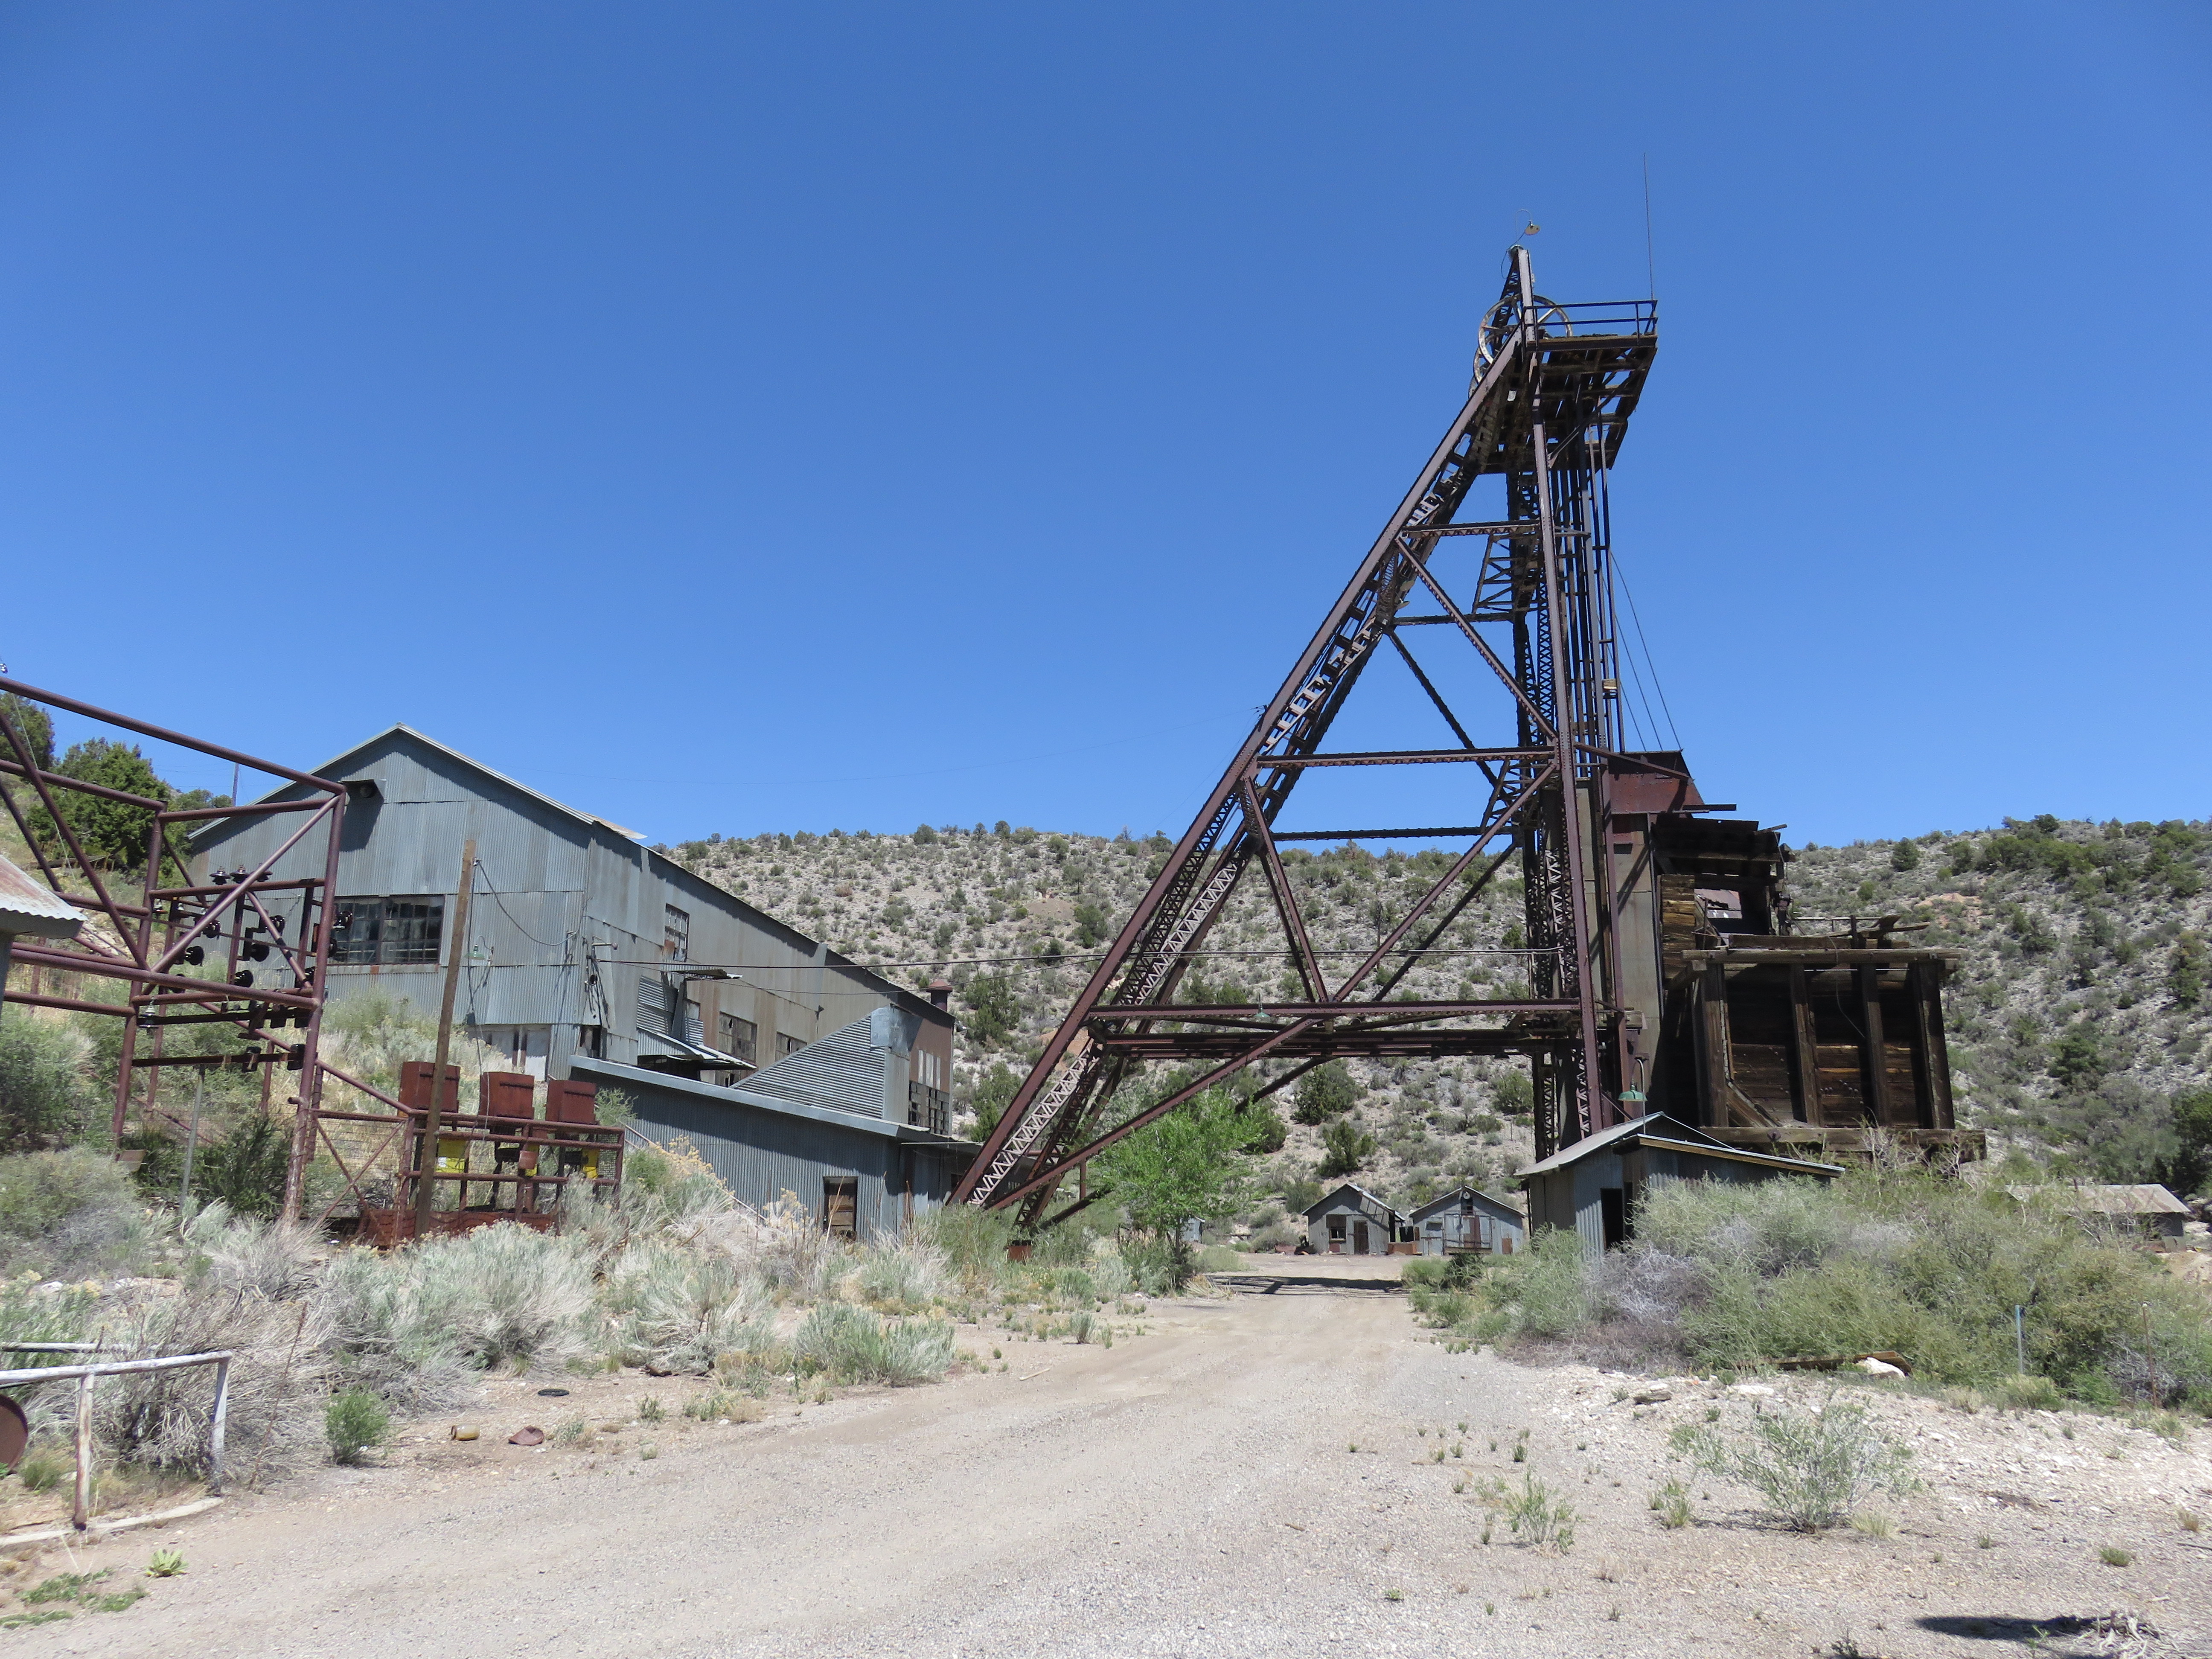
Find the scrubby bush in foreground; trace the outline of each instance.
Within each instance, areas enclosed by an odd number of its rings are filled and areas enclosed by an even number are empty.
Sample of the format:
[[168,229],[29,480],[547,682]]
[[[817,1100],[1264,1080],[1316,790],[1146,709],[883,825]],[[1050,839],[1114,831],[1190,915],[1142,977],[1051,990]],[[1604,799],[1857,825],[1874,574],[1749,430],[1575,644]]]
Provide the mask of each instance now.
[[907,1384],[938,1380],[954,1358],[952,1327],[944,1321],[890,1319],[847,1304],[826,1303],[810,1313],[793,1335],[792,1348],[799,1361],[827,1375],[832,1382]]
[[325,1432],[334,1462],[346,1466],[361,1462],[367,1452],[382,1443],[389,1432],[389,1413],[375,1395],[363,1389],[349,1389],[331,1397],[325,1409]]
[[1909,1451],[1878,1431],[1863,1405],[1832,1397],[1820,1410],[1808,1413],[1763,1409],[1753,1413],[1741,1437],[1709,1426],[1679,1425],[1671,1437],[1675,1449],[1699,1468],[1756,1491],[1772,1510],[1798,1531],[1818,1531],[1836,1526],[1851,1516],[1876,1491],[1901,1493],[1916,1488]]

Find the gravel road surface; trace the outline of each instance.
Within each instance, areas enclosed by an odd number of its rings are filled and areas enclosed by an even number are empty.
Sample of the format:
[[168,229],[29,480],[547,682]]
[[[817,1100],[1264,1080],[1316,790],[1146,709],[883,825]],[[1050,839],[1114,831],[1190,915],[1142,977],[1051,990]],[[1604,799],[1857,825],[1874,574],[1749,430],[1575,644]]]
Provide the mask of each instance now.
[[[1388,1263],[1265,1258],[1209,1296],[1154,1304],[1145,1334],[1106,1347],[997,1340],[1007,1363],[933,1387],[860,1394],[729,1426],[634,1420],[643,1392],[675,1408],[698,1384],[624,1376],[539,1399],[544,1378],[491,1384],[478,1441],[450,1442],[438,1423],[370,1470],[326,1470],[185,1522],[42,1556],[38,1572],[107,1567],[129,1578],[157,1546],[181,1548],[191,1565],[129,1610],[0,1633],[0,1650],[196,1659],[248,1656],[993,1656],[1553,1655],[1608,1656],[1879,1654],[2011,1657],[2042,1630],[2045,1653],[2212,1654],[2212,1554],[2177,1512],[2212,1513],[2212,1462],[2202,1429],[2185,1447],[2094,1417],[1968,1413],[1922,1399],[1882,1399],[1880,1409],[1917,1448],[1929,1489],[1889,1506],[1894,1535],[1791,1535],[1757,1516],[1745,1495],[1692,1478],[1697,1524],[1660,1528],[1648,1498],[1669,1476],[1668,1427],[1757,1409],[1754,1398],[1679,1378],[1667,1403],[1637,1406],[1632,1380],[1446,1352],[1416,1329]],[[1579,1510],[1573,1549],[1549,1554],[1516,1542],[1480,1494],[1534,1472]],[[580,1447],[512,1448],[512,1429],[568,1413],[616,1425]],[[2094,1623],[2118,1611],[2155,1634],[2116,1638]],[[968,1331],[963,1345],[988,1355],[994,1338]]]

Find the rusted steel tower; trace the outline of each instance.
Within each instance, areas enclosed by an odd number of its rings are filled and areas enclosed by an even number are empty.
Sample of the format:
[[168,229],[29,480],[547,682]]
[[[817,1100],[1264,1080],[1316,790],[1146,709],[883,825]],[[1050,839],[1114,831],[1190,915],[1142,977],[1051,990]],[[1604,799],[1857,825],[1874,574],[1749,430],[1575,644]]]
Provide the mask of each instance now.
[[[125,993],[115,1002],[0,984],[0,1000],[33,1006],[119,1017],[124,1021],[110,1133],[119,1141],[131,1111],[184,1127],[158,1103],[164,1068],[232,1066],[300,1074],[283,1214],[297,1215],[306,1167],[313,1155],[325,1068],[319,1059],[346,786],[3,677],[0,691],[299,785],[298,799],[190,808],[79,781],[55,769],[4,714],[0,714],[0,797],[52,896],[88,912],[87,927],[71,940],[14,948],[13,963],[74,991],[83,978],[121,981]],[[88,857],[60,802],[64,794],[98,799],[135,814],[146,837],[143,866],[134,878]],[[251,867],[194,875],[183,834],[213,821],[267,817],[285,826],[276,849]],[[217,1025],[241,1045],[221,1054],[162,1053],[164,1030],[183,1025]],[[309,851],[316,874],[279,879],[272,867],[295,847]],[[26,785],[29,801],[19,800],[13,783]]]
[[[1535,293],[1528,251],[1515,246],[1504,292],[1481,323],[1471,391],[1447,431],[1066,1015],[963,1182],[962,1197],[1037,1218],[1058,1182],[1115,1140],[1259,1060],[1294,1061],[1269,1092],[1335,1056],[1425,1058],[1525,1053],[1536,1071],[1539,1154],[1616,1121],[1640,1056],[1617,994],[1605,846],[1597,840],[1613,780],[1681,810],[1698,810],[1679,757],[1620,753],[1615,728],[1619,688],[1605,483],[1657,349],[1653,302],[1557,305]],[[1462,850],[1368,954],[1334,979],[1313,947],[1278,843],[1350,838],[1437,841]],[[1524,883],[1527,995],[1505,1000],[1391,1001],[1396,986],[1510,860]],[[1458,768],[1468,806],[1457,824],[1278,831],[1273,825],[1301,781],[1318,769]],[[1241,1007],[1177,1000],[1178,985],[1240,883],[1264,883],[1301,994]],[[1328,749],[1326,737],[1372,662],[1386,653],[1403,661],[1457,742],[1449,748],[1347,752]],[[1196,1064],[1200,1074],[1141,1113],[1109,1127],[1109,1103],[1133,1066],[1154,1060]],[[1471,656],[1491,707],[1462,720],[1430,672],[1447,651]],[[1472,484],[1484,475],[1503,475],[1504,517],[1479,523],[1456,520]]]

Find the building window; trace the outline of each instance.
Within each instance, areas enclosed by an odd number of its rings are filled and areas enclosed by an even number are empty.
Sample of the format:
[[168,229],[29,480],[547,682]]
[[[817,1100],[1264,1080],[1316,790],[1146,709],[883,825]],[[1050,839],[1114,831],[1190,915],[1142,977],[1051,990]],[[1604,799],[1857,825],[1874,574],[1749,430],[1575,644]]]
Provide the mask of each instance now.
[[665,905],[665,950],[670,959],[679,962],[689,962],[690,917],[688,912],[673,905]]
[[916,1079],[908,1083],[909,1109],[908,1123],[912,1127],[923,1127],[933,1133],[949,1133],[950,1097],[945,1091]]
[[757,1061],[757,1027],[755,1022],[727,1013],[719,1015],[720,1046],[723,1052],[749,1063]]
[[575,1047],[575,1052],[591,1058],[603,1058],[605,1054],[605,1029],[599,1025],[578,1025]]
[[696,1000],[686,998],[685,1002],[685,1025],[684,1035],[685,1041],[695,1043],[703,1043],[704,1036],[702,1005]]
[[356,896],[340,898],[337,902],[331,959],[335,964],[434,965],[439,961],[444,907],[443,896]]
[[830,1237],[853,1242],[856,1237],[857,1194],[857,1177],[825,1177],[823,1181],[823,1225]]
[[777,1038],[779,1059],[790,1055],[806,1045],[805,1040],[790,1035],[779,1033]]

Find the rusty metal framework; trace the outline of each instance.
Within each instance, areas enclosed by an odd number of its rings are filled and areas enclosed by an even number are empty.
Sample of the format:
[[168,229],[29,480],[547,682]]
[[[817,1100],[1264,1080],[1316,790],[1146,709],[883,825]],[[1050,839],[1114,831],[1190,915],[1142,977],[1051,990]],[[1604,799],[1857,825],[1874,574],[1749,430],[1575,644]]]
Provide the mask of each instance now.
[[[12,962],[36,971],[122,981],[128,992],[120,1003],[5,988],[6,1002],[120,1017],[124,1029],[111,1121],[120,1140],[134,1103],[143,1118],[168,1116],[159,1102],[162,1073],[179,1066],[237,1066],[297,1073],[296,1115],[286,1180],[284,1214],[297,1214],[306,1166],[314,1146],[324,1070],[318,1059],[333,921],[331,905],[347,794],[346,786],[3,677],[0,691],[286,781],[304,791],[301,799],[189,808],[71,778],[44,763],[14,722],[0,714],[0,797],[52,892],[88,915],[75,940],[14,945]],[[287,814],[299,818],[277,848],[252,868],[210,872],[196,881],[175,833],[215,819]],[[147,838],[143,872],[133,878],[89,858],[60,802],[66,793],[94,798],[146,814]],[[185,1024],[230,1027],[243,1046],[227,1054],[164,1054],[163,1032]],[[284,855],[301,847],[320,852],[321,875],[279,880],[270,873]]]
[[[1609,769],[1669,771],[1664,762],[1618,753],[1616,650],[1606,482],[1656,351],[1656,307],[1650,301],[1561,306],[1537,295],[1527,249],[1515,246],[1503,294],[1481,322],[1470,392],[1449,429],[1077,999],[963,1181],[959,1197],[1038,1220],[1058,1183],[1115,1141],[1259,1061],[1292,1063],[1258,1092],[1273,1092],[1332,1058],[1528,1054],[1537,1081],[1539,1155],[1617,1121],[1624,1030],[1605,963],[1615,932],[1599,896],[1616,893],[1595,839]],[[1279,844],[1352,838],[1464,842],[1445,872],[1352,969],[1332,983],[1314,947]],[[1506,865],[1516,858],[1524,887],[1528,996],[1462,1001],[1391,1001],[1395,988]],[[1287,831],[1274,825],[1298,783],[1316,769],[1460,767],[1471,820],[1456,825]],[[1287,1000],[1231,1007],[1177,998],[1177,988],[1241,882],[1263,883],[1303,994]],[[1324,739],[1370,665],[1384,652],[1402,661],[1455,738],[1457,747],[1348,752],[1328,750]],[[1492,724],[1478,737],[1416,656],[1409,631],[1425,653],[1467,653],[1496,705]],[[1114,1121],[1110,1104],[1134,1066],[1180,1061],[1197,1074],[1139,1113]],[[1473,483],[1502,474],[1507,513],[1498,521],[1455,521]]]

